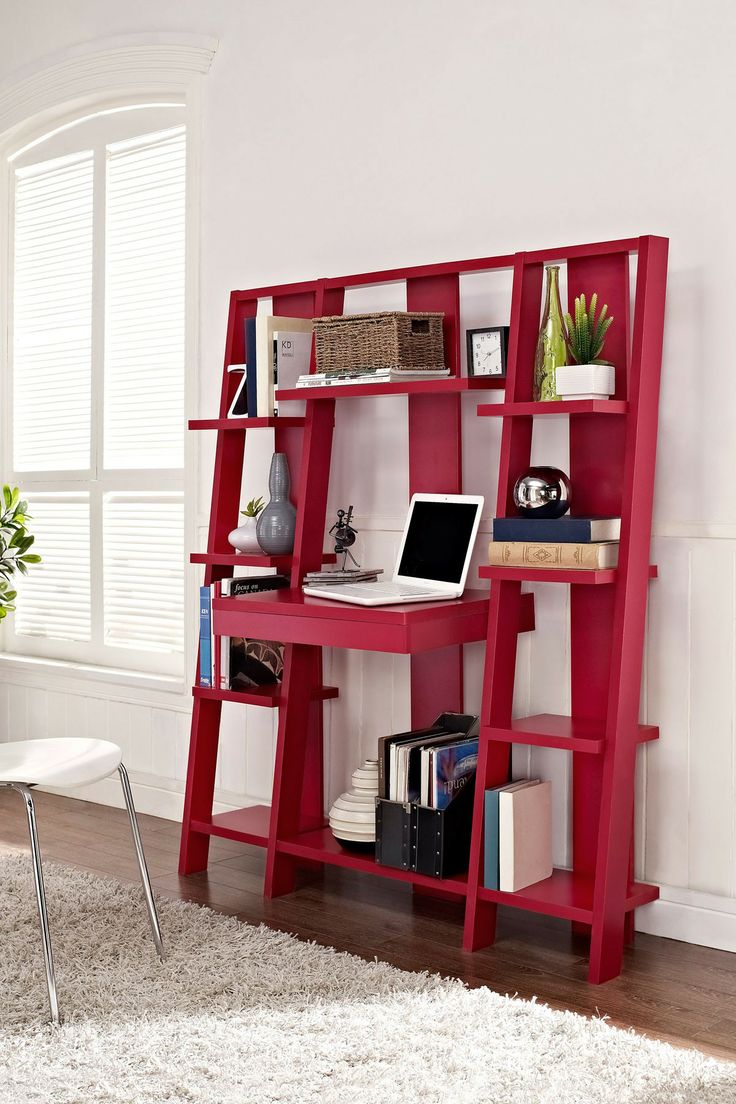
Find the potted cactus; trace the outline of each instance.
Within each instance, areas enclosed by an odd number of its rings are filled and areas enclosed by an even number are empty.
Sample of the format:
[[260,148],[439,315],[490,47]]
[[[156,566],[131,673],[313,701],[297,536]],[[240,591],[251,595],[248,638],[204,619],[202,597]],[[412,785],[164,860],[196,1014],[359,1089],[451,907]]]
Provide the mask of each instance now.
[[598,298],[597,293],[593,293],[588,307],[584,293],[575,299],[575,314],[574,319],[568,312],[565,316],[565,345],[569,364],[556,368],[556,388],[558,396],[573,398],[608,398],[615,390],[615,370],[612,364],[601,357],[607,333],[614,319],[608,316],[608,305],[604,305],[596,318]]
[[250,500],[241,512],[245,519],[239,527],[231,531],[228,536],[228,541],[238,552],[248,555],[261,555],[262,551],[257,539],[256,532],[257,520],[265,505],[263,497]]

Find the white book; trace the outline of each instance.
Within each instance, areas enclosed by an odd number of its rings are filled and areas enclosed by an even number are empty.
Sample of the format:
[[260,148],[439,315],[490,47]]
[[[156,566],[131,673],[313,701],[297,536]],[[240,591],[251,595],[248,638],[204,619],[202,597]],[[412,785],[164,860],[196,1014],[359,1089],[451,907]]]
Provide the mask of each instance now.
[[257,386],[257,417],[273,417],[276,412],[274,392],[275,388],[274,351],[274,334],[286,331],[312,334],[313,320],[309,319],[284,316],[256,315],[256,364]]
[[514,892],[552,876],[551,783],[532,780],[526,784],[499,791],[499,889],[504,892]]
[[296,385],[298,388],[326,386],[347,386],[371,383],[386,383],[408,381],[417,381],[450,377],[449,369],[434,370],[386,369],[379,369],[369,372],[358,372],[353,375],[339,376],[330,375],[323,373],[307,374],[300,376]]
[[[312,332],[281,330],[274,333],[274,345],[275,371],[274,384],[277,393],[279,389],[296,389],[300,376],[309,372],[312,347]],[[301,416],[303,412],[304,402],[278,400],[275,396],[275,411],[282,416]]]

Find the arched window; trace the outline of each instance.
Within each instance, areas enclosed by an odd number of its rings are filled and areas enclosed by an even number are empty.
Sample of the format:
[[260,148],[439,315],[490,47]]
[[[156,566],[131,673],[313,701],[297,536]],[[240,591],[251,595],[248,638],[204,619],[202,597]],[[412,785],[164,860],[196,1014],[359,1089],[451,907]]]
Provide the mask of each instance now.
[[17,612],[6,621],[4,647],[9,652],[164,674],[181,674],[184,643],[184,488],[186,169],[187,139],[184,104],[168,100],[105,105],[16,140],[7,157],[11,215],[7,267],[7,345],[2,367],[3,405],[8,409],[2,472],[27,496],[41,564],[20,586]]

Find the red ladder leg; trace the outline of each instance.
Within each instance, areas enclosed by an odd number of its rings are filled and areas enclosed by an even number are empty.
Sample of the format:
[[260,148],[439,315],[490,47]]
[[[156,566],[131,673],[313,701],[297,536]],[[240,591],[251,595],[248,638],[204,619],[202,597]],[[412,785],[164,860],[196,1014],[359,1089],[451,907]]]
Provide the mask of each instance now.
[[192,821],[207,822],[211,821],[220,724],[221,702],[195,698],[193,709],[180,851],[179,874],[184,875],[207,869],[210,835],[192,829]]
[[[283,703],[279,709],[279,723],[264,891],[265,897],[270,898],[292,892],[295,880],[295,861],[288,856],[278,853],[278,841],[296,835],[299,831],[317,827],[323,821],[322,792],[321,732],[322,703],[311,700],[318,660],[321,671],[321,649],[303,645],[286,645],[283,684]],[[313,762],[318,751],[319,761]]]

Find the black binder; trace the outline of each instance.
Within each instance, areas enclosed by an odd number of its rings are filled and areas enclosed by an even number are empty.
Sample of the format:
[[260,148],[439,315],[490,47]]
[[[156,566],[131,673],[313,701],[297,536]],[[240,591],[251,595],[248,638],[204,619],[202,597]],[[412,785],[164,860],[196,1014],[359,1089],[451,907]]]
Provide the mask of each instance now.
[[[444,809],[439,810],[413,803],[403,803],[381,798],[376,798],[376,859],[378,863],[443,879],[468,869],[475,779],[474,774]],[[477,725],[478,717],[447,712],[437,719],[435,726],[448,732],[470,732]]]
[[446,878],[468,869],[475,779],[473,775],[446,808],[439,810],[413,803],[403,803],[376,798],[376,859],[378,863],[439,878]]

